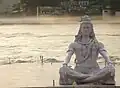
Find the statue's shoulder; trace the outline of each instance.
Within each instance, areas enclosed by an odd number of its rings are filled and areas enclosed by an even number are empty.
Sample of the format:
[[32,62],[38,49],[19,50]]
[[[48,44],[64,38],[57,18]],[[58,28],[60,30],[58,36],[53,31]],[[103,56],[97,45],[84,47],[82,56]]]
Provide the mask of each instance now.
[[100,41],[99,41],[96,39],[94,39],[93,42],[98,48],[104,48],[104,44]]
[[76,42],[71,42],[70,45],[75,45],[79,43]]
[[100,48],[104,48],[104,44],[102,42],[98,42],[99,49]]
[[77,44],[77,42],[73,42],[69,44],[69,47],[75,47]]
[[72,42],[68,45],[73,46],[75,45],[75,42]]

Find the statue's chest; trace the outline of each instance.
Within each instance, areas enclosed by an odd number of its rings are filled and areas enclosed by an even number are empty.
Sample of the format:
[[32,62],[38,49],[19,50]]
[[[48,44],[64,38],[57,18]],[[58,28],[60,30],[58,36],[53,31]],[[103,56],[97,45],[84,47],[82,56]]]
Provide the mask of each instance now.
[[76,45],[75,50],[76,53],[84,56],[87,54],[91,54],[91,55],[99,53],[98,52],[98,48],[94,45],[86,45],[78,44],[80,45]]

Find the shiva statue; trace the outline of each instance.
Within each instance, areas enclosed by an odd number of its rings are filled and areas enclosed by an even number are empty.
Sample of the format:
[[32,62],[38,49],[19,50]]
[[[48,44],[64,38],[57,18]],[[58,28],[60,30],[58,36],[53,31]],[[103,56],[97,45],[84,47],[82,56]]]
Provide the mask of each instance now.
[[[81,22],[79,30],[75,38],[74,42],[70,44],[67,51],[67,55],[63,64],[63,67],[68,67],[68,63],[69,63],[73,54],[75,54],[76,58],[75,59],[75,67],[76,68],[72,69],[73,73],[71,73],[74,79],[74,77],[73,75],[79,76],[79,78],[81,77],[85,78],[84,77],[88,78],[91,77],[93,78],[89,80],[89,82],[93,82],[92,80],[96,77],[94,77],[95,75],[93,74],[99,74],[99,78],[101,77],[102,79],[97,79],[94,81],[94,85],[96,83],[102,84],[115,85],[115,79],[114,81],[115,73],[115,69],[113,64],[109,57],[109,56],[106,49],[105,50],[104,44],[100,42],[96,39],[94,30],[93,29],[93,25],[91,21],[91,18],[87,15],[86,15],[81,18]],[[99,53],[103,57],[107,63],[107,70],[103,69],[104,70],[100,69],[100,67],[97,62]],[[65,70],[60,70],[60,85],[65,84],[63,81],[66,77],[70,80],[72,80],[72,78],[68,77],[63,74],[61,72]],[[74,80],[77,84],[81,84],[85,83],[85,80],[81,81],[77,79],[78,80]],[[68,84],[72,84],[73,81],[70,82],[72,83],[67,83],[67,81],[66,79],[66,85]],[[106,73],[104,72],[108,72],[110,75],[104,75]],[[105,76],[103,77],[102,78],[102,74]],[[80,74],[84,74],[85,75],[80,75]],[[98,77],[98,75],[95,76]],[[102,73],[100,72],[103,71]],[[62,76],[64,75],[64,77]]]

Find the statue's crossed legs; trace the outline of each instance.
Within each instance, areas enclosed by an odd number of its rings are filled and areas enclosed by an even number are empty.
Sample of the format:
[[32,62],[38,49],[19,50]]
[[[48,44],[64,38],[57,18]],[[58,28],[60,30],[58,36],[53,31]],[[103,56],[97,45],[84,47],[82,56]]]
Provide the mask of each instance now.
[[114,79],[115,75],[112,75],[111,77],[111,72],[110,72],[108,67],[105,67],[98,72],[94,74],[85,74],[77,72],[75,70],[68,66],[65,66],[61,67],[59,71],[60,75],[59,84],[62,85],[72,85],[74,81],[75,82],[78,84],[85,84],[90,83],[97,84],[101,85],[99,84],[104,85],[115,85],[115,80]]

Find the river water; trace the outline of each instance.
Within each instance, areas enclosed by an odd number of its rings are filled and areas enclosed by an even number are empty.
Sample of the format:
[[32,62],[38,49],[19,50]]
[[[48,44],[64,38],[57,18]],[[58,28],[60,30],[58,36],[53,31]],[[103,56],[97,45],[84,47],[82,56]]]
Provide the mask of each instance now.
[[[20,60],[18,59],[27,60],[39,60],[39,56],[41,55],[45,58],[54,58],[60,60],[64,60],[64,59],[66,55],[66,51],[68,47],[69,44],[74,41],[74,36],[76,35],[79,28],[79,23],[76,23],[72,24],[54,24],[34,25],[1,25],[0,28],[0,63],[7,62],[8,62],[9,58],[12,60]],[[51,66],[50,64],[46,64],[42,67],[39,62],[34,62],[36,63],[23,63],[21,64],[19,63],[7,65],[1,65],[0,68],[0,78],[2,79],[0,82],[0,86],[3,87],[11,87],[30,86],[51,86],[52,84],[52,79],[56,80],[56,85],[58,85],[58,81],[59,75],[58,70],[61,65],[62,64],[54,64]],[[119,53],[120,51],[120,28],[119,24],[111,24],[106,23],[102,24],[98,23],[94,24],[94,30],[96,34],[97,39],[103,43],[104,43],[105,47],[107,50],[110,56],[118,57],[119,59],[120,55]],[[120,71],[118,70],[120,66],[116,66],[116,75],[117,85],[120,85],[120,77],[117,76],[120,74]]]

